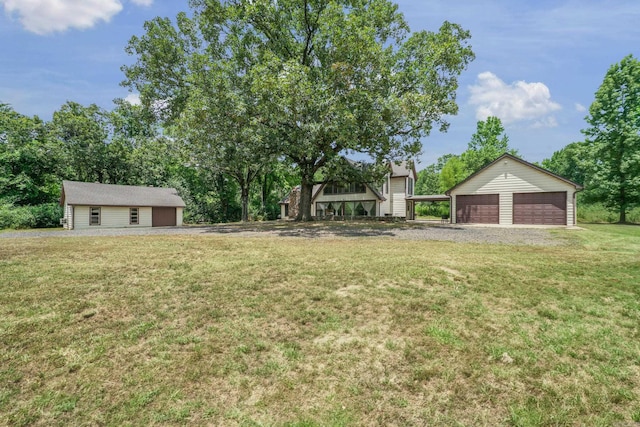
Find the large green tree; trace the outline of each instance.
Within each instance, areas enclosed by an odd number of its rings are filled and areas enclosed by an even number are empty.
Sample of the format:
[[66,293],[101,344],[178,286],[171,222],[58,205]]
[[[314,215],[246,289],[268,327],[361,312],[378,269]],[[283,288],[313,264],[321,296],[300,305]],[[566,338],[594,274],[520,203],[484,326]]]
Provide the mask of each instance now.
[[[341,156],[355,152],[369,154],[378,164],[410,157],[419,152],[422,138],[436,125],[444,132],[448,126],[444,116],[457,113],[456,94],[458,76],[474,57],[468,42],[469,33],[456,24],[445,22],[438,32],[411,32],[397,6],[388,0],[191,0],[192,17],[180,13],[174,26],[168,19],[156,19],[145,24],[146,35],[131,40],[127,51],[138,58],[136,63],[123,69],[127,78],[125,84],[140,91],[143,104],[165,120],[175,120],[191,105],[203,104],[192,99],[204,96],[226,99],[229,93],[216,94],[217,89],[228,92],[242,100],[252,100],[244,114],[251,114],[253,120],[248,132],[256,135],[244,141],[259,141],[265,151],[284,157],[297,167],[301,185],[301,206],[299,220],[311,219],[311,194],[318,170],[339,168]],[[211,84],[224,69],[227,63],[236,77],[227,88]],[[210,105],[206,106],[213,117],[225,112]],[[205,114],[200,121],[191,121],[192,126],[204,125]],[[246,127],[246,121],[236,125]]]
[[487,165],[506,152],[516,155],[517,151],[509,148],[508,144],[509,140],[501,121],[498,117],[493,116],[489,116],[486,120],[477,122],[477,130],[472,136],[467,149],[462,155],[462,159],[467,169],[468,174],[472,174]]
[[447,162],[453,157],[456,157],[452,154],[445,154],[437,159],[436,163],[427,166],[418,173],[418,178],[415,187],[415,194],[420,195],[429,195],[438,194],[448,189],[448,187],[443,190],[441,187],[440,178],[442,170]]
[[542,167],[561,176],[581,185],[585,183],[585,169],[583,157],[584,153],[587,148],[584,142],[575,142],[566,146],[560,150],[554,152],[551,158],[542,160]]
[[461,182],[470,175],[466,166],[466,165],[460,156],[453,156],[447,160],[440,173],[440,177],[439,181],[440,185],[440,191],[444,192]]
[[13,110],[9,105],[0,103],[0,201],[18,205],[33,205],[54,202],[59,195],[58,165],[60,164],[62,150],[57,143],[49,138],[46,123],[36,117],[25,116]]
[[603,82],[595,94],[595,100],[591,105],[586,120],[589,127],[583,131],[587,138],[587,149],[585,149],[587,173],[585,185],[593,195],[611,209],[617,210],[620,222],[626,222],[626,214],[629,209],[640,204],[640,62],[630,54],[620,62],[611,66],[607,72]]
[[509,147],[508,143],[509,139],[507,135],[500,119],[494,116],[490,116],[484,121],[478,121],[476,131],[472,136],[466,151],[459,156],[453,156],[446,159],[446,163],[440,167],[440,191],[446,191],[495,160],[504,153],[508,153],[518,156],[518,150]]
[[73,179],[85,182],[115,183],[108,178],[114,171],[109,168],[108,138],[110,131],[108,112],[94,104],[85,107],[78,103],[69,101],[53,114],[53,119],[50,125],[52,137],[63,146],[65,153],[65,165],[66,169],[62,174],[64,178]]

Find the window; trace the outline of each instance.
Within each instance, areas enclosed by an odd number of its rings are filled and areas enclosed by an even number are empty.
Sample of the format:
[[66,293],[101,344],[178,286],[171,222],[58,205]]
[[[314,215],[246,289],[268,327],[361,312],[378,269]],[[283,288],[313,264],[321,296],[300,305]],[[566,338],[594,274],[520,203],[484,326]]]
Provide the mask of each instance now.
[[413,195],[414,187],[414,183],[412,178],[410,176],[408,179],[408,190],[407,194],[409,195]]
[[90,207],[90,212],[89,225],[93,226],[97,225],[97,226],[101,225],[101,208],[99,207]]
[[376,201],[339,201],[335,202],[316,202],[316,217],[335,216],[357,217],[360,216],[374,217],[376,214]]
[[133,225],[138,225],[139,223],[139,208],[130,208],[130,224]]
[[366,193],[366,185],[361,183],[350,183],[346,184],[338,183],[327,183],[324,188],[323,194],[327,195],[334,194],[364,193]]

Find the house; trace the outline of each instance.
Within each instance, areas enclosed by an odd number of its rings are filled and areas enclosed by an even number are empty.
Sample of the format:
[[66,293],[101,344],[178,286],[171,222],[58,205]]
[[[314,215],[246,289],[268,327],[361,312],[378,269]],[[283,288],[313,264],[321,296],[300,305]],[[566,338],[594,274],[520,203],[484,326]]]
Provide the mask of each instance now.
[[516,224],[535,225],[559,225],[574,226],[576,222],[576,193],[582,189],[580,185],[512,155],[505,153],[490,164],[470,176],[446,192],[451,199],[451,223],[466,223],[512,225]]
[[417,180],[417,174],[415,168],[412,163],[403,162],[398,164],[392,162],[389,166],[391,171],[386,175],[383,185],[382,192],[385,199],[381,204],[381,208],[382,216],[405,217],[403,218],[414,219],[414,204],[408,201],[414,194],[415,183]]
[[69,229],[137,227],[181,226],[185,204],[175,189],[170,188],[118,185],[69,181],[64,180],[62,186],[60,204],[63,208],[64,216],[61,221],[64,228]]
[[[392,162],[389,166],[389,171],[383,181],[382,188],[377,188],[374,184],[350,182],[348,183],[330,182],[314,185],[312,192],[311,215],[319,218],[332,217],[382,217],[386,216],[403,217],[407,216],[409,206],[414,206],[407,201],[412,194],[417,176],[414,166],[406,162],[396,164]],[[298,185],[292,192],[280,202],[281,210],[281,218],[295,218],[297,214],[300,189]]]

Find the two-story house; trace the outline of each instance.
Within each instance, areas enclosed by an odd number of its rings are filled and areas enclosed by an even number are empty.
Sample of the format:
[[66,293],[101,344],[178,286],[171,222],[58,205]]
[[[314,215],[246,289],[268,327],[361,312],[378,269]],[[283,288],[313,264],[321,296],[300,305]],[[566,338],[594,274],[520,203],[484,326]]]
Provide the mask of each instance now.
[[[393,163],[389,164],[389,171],[385,177],[381,189],[370,183],[356,183],[328,182],[315,185],[313,189],[311,210],[312,216],[320,218],[329,217],[349,218],[364,217],[382,217],[389,216],[405,218],[412,215],[412,205],[407,199],[413,195],[414,188],[417,175],[414,167],[406,162],[397,164]],[[300,188],[296,186],[287,197],[280,202],[282,219],[295,217],[298,211],[297,206]]]

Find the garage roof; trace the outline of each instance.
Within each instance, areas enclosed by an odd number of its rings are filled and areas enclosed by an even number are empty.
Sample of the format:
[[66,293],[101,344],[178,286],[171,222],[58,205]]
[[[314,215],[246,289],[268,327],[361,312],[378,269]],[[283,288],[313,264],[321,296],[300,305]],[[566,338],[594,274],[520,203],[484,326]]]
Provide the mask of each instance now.
[[60,203],[63,206],[65,202],[70,205],[101,206],[133,206],[156,207],[185,207],[185,203],[174,188],[168,188],[91,183],[64,180],[62,187],[62,192]]
[[513,160],[522,164],[530,167],[538,171],[553,177],[557,179],[573,186],[578,190],[582,190],[584,188],[582,186],[574,182],[552,172],[519,158],[508,153],[504,153],[499,157],[488,165],[482,168],[471,175],[461,182],[456,185],[445,192],[446,195],[450,195],[452,191],[465,183],[471,180],[480,173],[486,169],[499,162],[507,158]]

